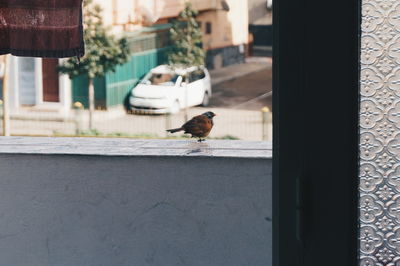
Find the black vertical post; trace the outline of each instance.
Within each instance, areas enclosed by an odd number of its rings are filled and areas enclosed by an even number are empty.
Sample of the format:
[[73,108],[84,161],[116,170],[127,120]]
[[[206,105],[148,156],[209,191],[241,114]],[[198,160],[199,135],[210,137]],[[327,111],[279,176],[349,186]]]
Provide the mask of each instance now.
[[274,211],[273,218],[274,250],[273,254],[274,266],[286,266],[304,265],[308,266],[357,265],[358,173],[359,50],[360,14],[360,0],[340,0],[328,2],[317,0],[274,0],[274,28],[273,95],[274,133],[273,197]]

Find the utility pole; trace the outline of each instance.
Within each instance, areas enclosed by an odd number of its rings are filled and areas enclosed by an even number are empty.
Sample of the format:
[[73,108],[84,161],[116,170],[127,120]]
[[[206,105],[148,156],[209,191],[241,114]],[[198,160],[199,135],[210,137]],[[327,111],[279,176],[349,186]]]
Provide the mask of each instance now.
[[6,136],[10,136],[10,124],[9,103],[9,81],[10,57],[12,57],[8,54],[9,55],[5,55],[5,60],[4,64],[5,64],[4,70],[3,83],[2,91],[3,99],[3,118],[2,116],[3,124],[3,135]]

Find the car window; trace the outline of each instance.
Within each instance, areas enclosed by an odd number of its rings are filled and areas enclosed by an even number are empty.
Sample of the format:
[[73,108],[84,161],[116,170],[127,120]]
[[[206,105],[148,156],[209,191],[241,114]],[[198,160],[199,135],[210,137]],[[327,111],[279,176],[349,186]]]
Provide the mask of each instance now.
[[189,76],[189,81],[190,83],[204,78],[205,76],[205,74],[203,70],[197,70],[192,72],[191,72]]
[[141,82],[142,84],[153,85],[157,85],[174,86],[178,77],[178,75],[171,73],[149,73],[149,74],[145,76],[145,77]]

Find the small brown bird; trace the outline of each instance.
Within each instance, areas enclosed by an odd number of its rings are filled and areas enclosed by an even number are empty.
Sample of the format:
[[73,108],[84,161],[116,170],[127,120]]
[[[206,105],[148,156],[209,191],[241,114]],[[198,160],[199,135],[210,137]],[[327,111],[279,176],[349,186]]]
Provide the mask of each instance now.
[[210,111],[194,117],[179,128],[166,130],[168,131],[167,132],[173,133],[181,131],[184,131],[185,135],[187,133],[192,135],[192,138],[195,137],[199,138],[198,142],[206,141],[205,140],[204,138],[208,136],[214,124],[213,121],[213,117],[217,115]]

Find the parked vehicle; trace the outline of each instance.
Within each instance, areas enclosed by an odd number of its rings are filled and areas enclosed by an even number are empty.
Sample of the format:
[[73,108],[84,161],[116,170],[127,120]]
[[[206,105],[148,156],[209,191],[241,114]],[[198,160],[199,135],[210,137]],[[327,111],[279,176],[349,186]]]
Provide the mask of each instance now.
[[212,93],[210,77],[208,70],[204,67],[191,67],[183,69],[175,69],[170,66],[165,65],[161,65],[151,70],[139,83],[139,84],[132,89],[129,101],[131,110],[155,114],[170,113],[177,113],[180,109],[198,105],[207,106]]

